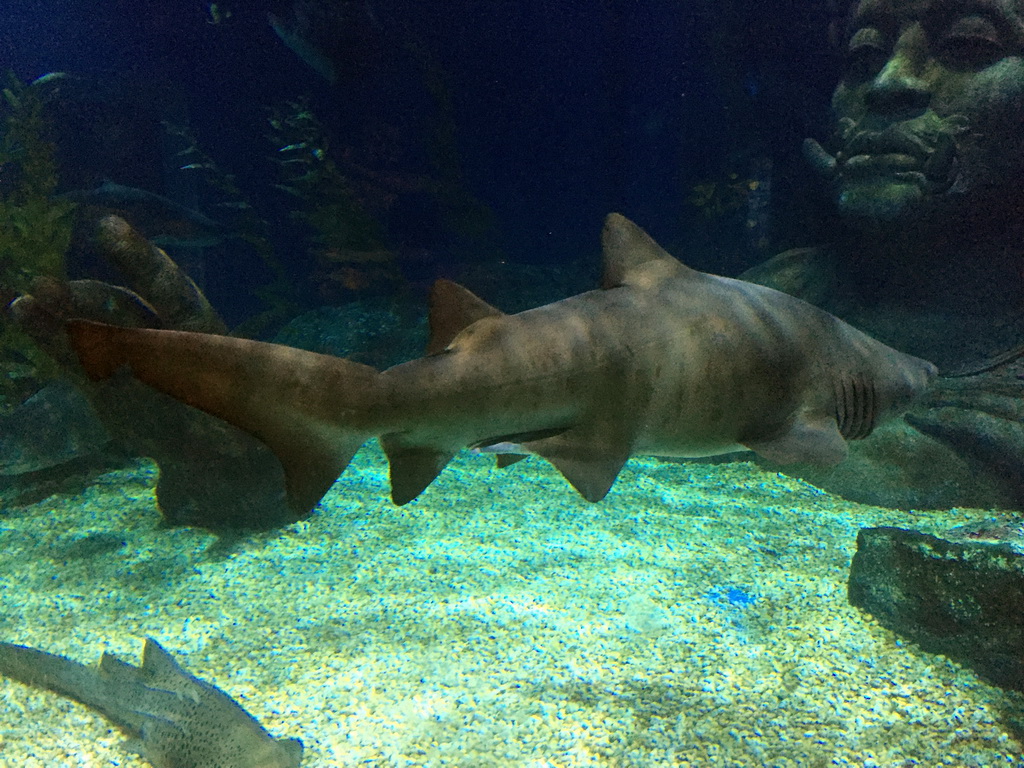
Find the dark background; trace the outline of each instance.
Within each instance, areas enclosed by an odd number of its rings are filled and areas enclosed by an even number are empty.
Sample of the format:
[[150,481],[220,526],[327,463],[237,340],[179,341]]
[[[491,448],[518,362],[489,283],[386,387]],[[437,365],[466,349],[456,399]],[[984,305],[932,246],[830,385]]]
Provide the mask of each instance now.
[[[278,251],[299,282],[311,273],[310,258],[287,215],[288,200],[273,192],[266,123],[270,107],[304,97],[335,138],[332,147],[349,149],[372,165],[382,142],[395,149],[389,172],[431,173],[430,151],[442,108],[427,84],[425,61],[443,86],[458,153],[453,162],[464,190],[494,215],[488,237],[468,240],[437,205],[411,194],[394,207],[386,223],[394,245],[421,256],[403,266],[414,282],[459,272],[472,258],[540,265],[597,264],[601,220],[609,210],[621,210],[692,266],[732,275],[778,249],[815,241],[823,216],[820,189],[798,156],[801,139],[827,133],[829,95],[838,74],[838,61],[828,42],[829,13],[824,3],[793,0],[695,0],[687,2],[449,0],[444,3],[384,0],[371,5],[382,32],[384,56],[356,78],[332,85],[320,77],[281,42],[266,21],[271,0],[220,3],[232,16],[212,25],[208,3],[174,0],[157,2],[8,0],[0,28],[0,62],[25,81],[55,70],[87,75],[115,90],[125,105],[134,96],[188,122],[205,150],[236,175],[279,235]],[[163,193],[172,186],[158,125],[143,115],[105,132],[103,141],[124,151],[87,150],[93,160],[68,171],[67,187],[94,184],[98,175]],[[751,246],[743,210],[708,216],[689,200],[696,183],[743,183],[758,158],[771,158],[770,246]],[[204,278],[212,300],[235,322],[253,308],[247,290],[263,278],[251,255],[236,246],[210,249]]]

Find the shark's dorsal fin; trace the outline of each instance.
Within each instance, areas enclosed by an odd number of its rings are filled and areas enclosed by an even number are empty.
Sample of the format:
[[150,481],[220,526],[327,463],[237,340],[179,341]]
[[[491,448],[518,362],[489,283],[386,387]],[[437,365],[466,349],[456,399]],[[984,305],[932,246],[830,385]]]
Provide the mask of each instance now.
[[147,637],[143,648],[142,663],[138,670],[141,679],[148,685],[172,691],[179,695],[185,695],[194,701],[198,701],[196,686],[198,682],[200,688],[204,684],[182,668],[170,653],[151,637]]
[[182,674],[182,669],[168,652],[153,638],[146,637],[143,652],[142,669],[152,676],[161,676]]
[[685,266],[666,251],[640,227],[619,213],[610,213],[606,218],[602,234],[603,264],[602,288],[607,289],[625,285],[644,288],[649,287],[669,277],[684,273],[693,273],[696,277],[700,273]]
[[429,339],[426,350],[427,355],[440,353],[448,346],[459,332],[482,318],[503,315],[501,311],[481,299],[464,287],[449,280],[439,279],[433,284],[429,299]]

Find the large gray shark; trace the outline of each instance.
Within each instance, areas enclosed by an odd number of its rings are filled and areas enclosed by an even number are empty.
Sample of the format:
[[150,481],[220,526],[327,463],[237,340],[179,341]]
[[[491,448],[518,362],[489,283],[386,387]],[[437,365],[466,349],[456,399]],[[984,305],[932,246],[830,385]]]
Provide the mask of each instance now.
[[73,699],[100,713],[132,736],[131,747],[157,768],[299,768],[304,751],[299,739],[274,739],[251,715],[219,688],[186,672],[153,638],[146,638],[141,666],[135,667],[104,652],[98,665],[88,666],[62,656],[19,645],[0,642],[0,673],[27,685],[44,688]]
[[513,443],[550,461],[588,501],[602,500],[631,453],[694,458],[749,448],[774,461],[837,464],[848,454],[845,440],[866,437],[878,423],[903,411],[937,374],[932,363],[898,352],[807,303],[766,287],[692,270],[668,254],[640,228],[619,214],[610,214],[603,231],[604,274],[601,288],[514,315],[505,315],[455,283],[440,280],[431,292],[431,336],[426,356],[381,372],[353,362],[272,344],[207,334],[119,328],[80,321],[69,324],[72,342],[88,375],[99,380],[127,365],[141,381],[230,422],[262,439],[284,466],[289,502],[298,513],[307,513],[327,491],[365,440],[378,436],[389,459],[393,501],[401,505],[419,496],[460,449]]

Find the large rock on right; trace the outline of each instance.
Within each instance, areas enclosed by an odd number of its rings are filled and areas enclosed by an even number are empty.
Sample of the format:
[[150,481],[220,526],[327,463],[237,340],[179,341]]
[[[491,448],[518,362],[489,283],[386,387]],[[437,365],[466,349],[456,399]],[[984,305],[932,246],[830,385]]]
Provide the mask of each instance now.
[[944,655],[975,670],[981,677],[1003,688],[1024,692],[1024,554],[1016,535],[1021,531],[990,520],[989,525],[952,533],[948,539],[896,527],[864,528],[858,533],[857,551],[852,561],[848,585],[849,603],[873,615],[882,625],[919,645],[925,651]]

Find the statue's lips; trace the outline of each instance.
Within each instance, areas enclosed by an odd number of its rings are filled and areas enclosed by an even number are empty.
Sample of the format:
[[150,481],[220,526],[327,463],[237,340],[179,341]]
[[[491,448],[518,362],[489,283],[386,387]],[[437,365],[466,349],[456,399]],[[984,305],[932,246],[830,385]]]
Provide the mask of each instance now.
[[895,148],[872,147],[873,151],[866,151],[866,142],[860,142],[860,147],[856,147],[857,142],[851,142],[850,146],[860,151],[845,151],[837,153],[836,157],[838,174],[848,179],[858,179],[888,177],[896,181],[921,185],[932,193],[940,192],[949,188],[955,175],[956,154],[954,144],[950,141],[933,148],[928,148],[915,144],[913,152],[907,152],[903,147]]

